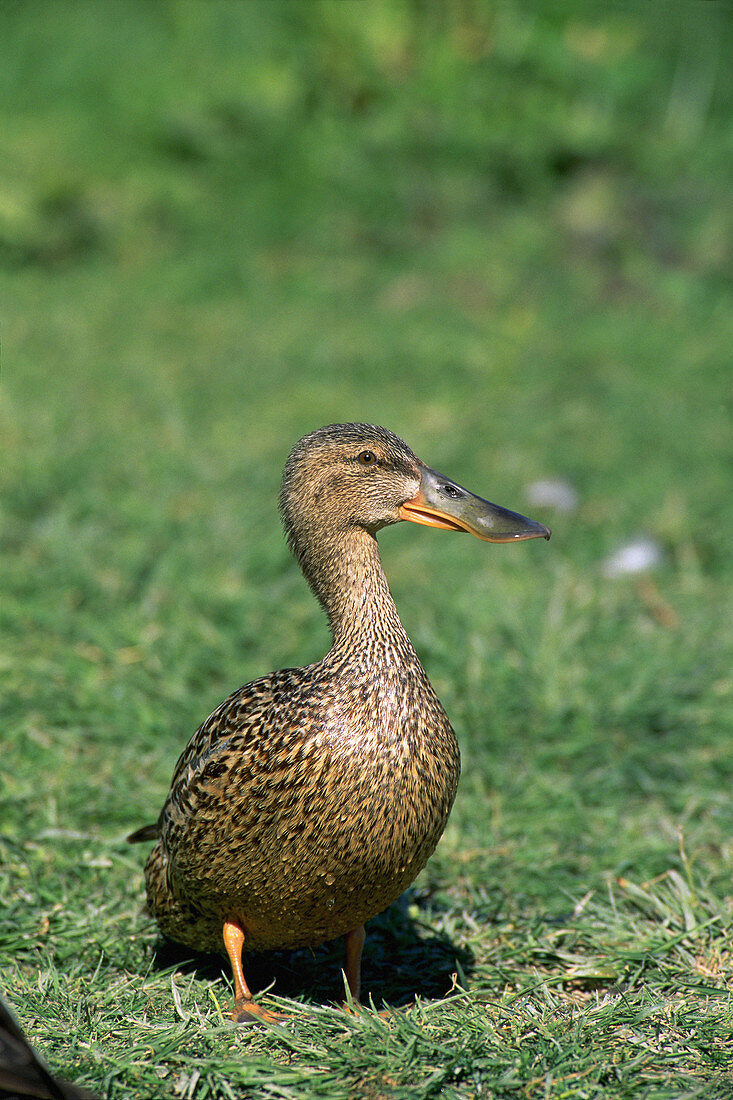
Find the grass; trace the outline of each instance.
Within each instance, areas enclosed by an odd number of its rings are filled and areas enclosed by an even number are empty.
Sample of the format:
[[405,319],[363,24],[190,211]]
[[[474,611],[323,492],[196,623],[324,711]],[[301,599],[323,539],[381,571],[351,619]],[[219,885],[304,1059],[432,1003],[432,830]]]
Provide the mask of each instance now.
[[[0,292],[2,315],[2,738],[0,832],[0,971],[5,995],[49,1064],[106,1097],[650,1097],[733,1095],[731,709],[729,408],[726,403],[733,328],[728,300],[731,19],[724,5],[465,4],[446,9],[391,3],[217,3],[153,4],[8,3],[0,7]],[[417,1004],[386,1019],[328,1008],[340,994],[341,945],[251,960],[252,983],[299,1014],[280,1030],[234,1030],[225,1019],[231,986],[222,964],[166,949],[141,911],[143,854],[122,838],[158,811],[183,742],[228,691],[259,673],[315,658],[329,644],[325,624],[283,544],[274,502],[289,446],[313,426],[349,418],[385,423],[434,465],[483,495],[552,524],[553,541],[501,548],[404,525],[382,534],[383,556],[400,612],[460,736],[464,776],[442,845],[414,886],[368,933],[364,979],[376,1006]],[[657,539],[664,559],[654,573],[610,579],[601,567],[608,554],[641,531]],[[529,505],[526,486],[546,476],[569,479],[581,503],[571,515]]]

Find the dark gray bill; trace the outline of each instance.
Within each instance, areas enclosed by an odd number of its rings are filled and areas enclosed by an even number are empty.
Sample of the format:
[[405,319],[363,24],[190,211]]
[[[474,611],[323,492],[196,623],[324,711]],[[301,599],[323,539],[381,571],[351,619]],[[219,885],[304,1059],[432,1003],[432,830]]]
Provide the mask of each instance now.
[[401,519],[444,529],[468,532],[483,540],[494,542],[510,542],[542,537],[549,540],[551,533],[549,528],[524,516],[487,501],[471,493],[450,479],[425,466],[422,471],[420,486],[417,495],[400,506]]

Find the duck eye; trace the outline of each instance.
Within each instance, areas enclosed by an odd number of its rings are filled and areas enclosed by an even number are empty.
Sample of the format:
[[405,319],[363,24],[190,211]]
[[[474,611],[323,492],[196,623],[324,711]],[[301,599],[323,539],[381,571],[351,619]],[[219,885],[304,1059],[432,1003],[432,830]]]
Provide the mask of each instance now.
[[376,456],[372,451],[366,450],[358,454],[358,462],[364,466],[371,466],[376,464],[377,460]]

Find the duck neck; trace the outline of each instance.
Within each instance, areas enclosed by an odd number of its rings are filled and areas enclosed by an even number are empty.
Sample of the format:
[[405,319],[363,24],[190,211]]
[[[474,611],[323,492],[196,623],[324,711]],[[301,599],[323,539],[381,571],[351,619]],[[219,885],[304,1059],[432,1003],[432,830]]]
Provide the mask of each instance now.
[[302,566],[307,579],[327,615],[332,633],[334,650],[373,648],[378,645],[391,646],[397,638],[412,649],[397,612],[383,569],[376,538],[363,528],[354,528],[333,538],[322,540],[317,556],[303,555]]

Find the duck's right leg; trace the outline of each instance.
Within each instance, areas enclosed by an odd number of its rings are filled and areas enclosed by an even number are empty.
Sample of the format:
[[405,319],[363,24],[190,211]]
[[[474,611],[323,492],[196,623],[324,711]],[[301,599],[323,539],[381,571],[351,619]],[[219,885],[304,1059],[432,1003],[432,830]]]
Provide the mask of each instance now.
[[359,1001],[361,985],[361,958],[365,940],[365,927],[362,925],[346,934],[345,938],[346,954],[345,972],[348,986],[352,997],[355,1002]]

